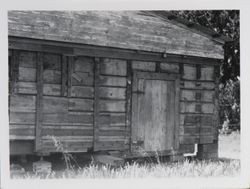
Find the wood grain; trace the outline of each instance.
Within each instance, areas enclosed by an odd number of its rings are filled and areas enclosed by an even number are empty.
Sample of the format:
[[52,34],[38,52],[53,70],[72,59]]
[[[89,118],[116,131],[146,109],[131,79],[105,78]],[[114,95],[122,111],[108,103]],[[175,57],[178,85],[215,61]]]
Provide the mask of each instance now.
[[43,55],[45,54],[37,52],[37,60],[36,58],[37,68],[37,87],[36,106],[36,121],[35,126],[36,124],[35,131],[35,151],[38,152],[41,150],[42,146],[41,134],[42,130],[43,112],[44,105],[43,92],[43,65]]
[[[141,15],[138,11],[120,11],[116,12],[108,11],[66,11],[62,12],[34,11],[9,11],[8,14],[9,24],[8,31],[10,36],[15,36],[60,41],[114,47],[139,50],[157,52],[163,52],[196,56],[216,58],[223,58],[223,50],[222,45],[217,43],[206,37],[176,25],[167,21],[164,21],[158,18]],[[41,22],[36,22],[36,20],[41,20]],[[109,27],[111,22],[113,27]]]
[[100,65],[100,72],[101,74],[110,75],[122,76],[126,76],[127,72],[126,65],[126,61],[124,60],[114,59],[104,58],[103,62]]
[[100,76],[100,86],[107,86],[122,87],[126,87],[126,77],[109,76],[108,76]]
[[100,124],[100,111],[101,111],[99,86],[100,85],[99,80],[100,73],[101,69],[101,64],[103,64],[103,57],[102,59],[98,58],[95,58],[94,61],[94,110],[94,121],[93,138],[93,150],[96,151],[98,150],[98,146],[100,142],[100,134],[99,130]]
[[162,62],[161,64],[160,62],[160,67],[161,71],[165,71],[171,73],[179,73],[179,65],[176,63],[168,63]]
[[125,100],[121,101],[122,100],[117,101],[107,100],[100,100],[100,111],[107,112],[105,111],[112,112],[125,112],[125,104],[126,104]]
[[214,79],[214,67],[212,66],[202,66],[201,69],[201,78],[199,79],[204,80],[208,80],[213,81]]
[[72,86],[71,89],[71,97],[89,98],[93,98],[94,96],[94,89],[93,87],[79,86]]
[[155,71],[156,67],[156,62],[152,62],[138,61],[132,61],[132,69],[136,70],[147,71]]
[[122,100],[126,98],[126,88],[122,88],[106,87],[100,87],[99,90],[101,99],[102,98],[111,99],[115,99]]
[[190,65],[184,64],[183,69],[184,73],[182,77],[184,79],[188,79],[193,80],[191,79],[195,80],[196,78],[196,67],[194,65]]
[[10,95],[10,111],[13,112],[35,112],[36,108],[36,96],[26,95]]

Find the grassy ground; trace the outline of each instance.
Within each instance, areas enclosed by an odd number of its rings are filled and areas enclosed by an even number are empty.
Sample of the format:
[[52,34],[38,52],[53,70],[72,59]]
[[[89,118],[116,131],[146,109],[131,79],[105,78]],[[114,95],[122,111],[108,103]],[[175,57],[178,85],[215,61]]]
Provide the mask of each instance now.
[[229,135],[220,135],[219,138],[219,157],[222,158],[239,159],[240,159],[240,136],[239,132],[234,132]]
[[[235,176],[239,175],[240,171],[240,134],[236,132],[229,135],[220,135],[219,140],[219,160],[205,160],[201,161],[195,160],[190,160],[186,159],[185,161],[177,162],[152,162],[141,164],[136,162],[129,164],[127,163],[124,167],[115,168],[105,165],[101,165],[89,164],[83,167],[77,167],[73,170],[74,169],[66,170],[54,171],[49,175],[44,175],[43,178],[110,178],[140,178],[159,177],[163,178],[170,177],[216,177],[231,176]],[[42,178],[38,175],[35,175],[32,173],[27,172],[20,178]]]

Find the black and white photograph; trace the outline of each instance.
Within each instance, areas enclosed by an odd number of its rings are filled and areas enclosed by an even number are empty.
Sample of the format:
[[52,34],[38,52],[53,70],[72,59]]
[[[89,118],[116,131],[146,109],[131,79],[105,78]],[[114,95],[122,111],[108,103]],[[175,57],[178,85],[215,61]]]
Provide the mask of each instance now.
[[8,137],[8,173],[11,181],[41,180],[70,179],[129,179],[214,178],[240,178],[242,168],[241,155],[241,141],[242,127],[241,120],[240,23],[240,9],[180,9],[166,10],[162,9],[112,10],[83,10],[59,10],[19,9],[7,10],[7,38],[8,46],[6,50],[8,55],[7,69],[8,80],[6,94],[8,98]]

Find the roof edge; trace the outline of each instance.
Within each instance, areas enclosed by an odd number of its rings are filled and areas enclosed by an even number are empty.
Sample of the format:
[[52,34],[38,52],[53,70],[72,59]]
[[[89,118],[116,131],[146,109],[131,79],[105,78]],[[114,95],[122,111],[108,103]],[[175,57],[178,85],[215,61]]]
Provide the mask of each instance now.
[[231,42],[234,40],[229,37],[222,35],[216,32],[215,31],[204,26],[202,26],[193,22],[188,21],[187,19],[181,18],[169,12],[169,11],[154,10],[152,11],[138,11],[144,15],[148,16],[152,16],[157,17],[165,21],[171,22],[172,23],[189,30],[204,36],[209,38],[212,40],[221,44],[225,44],[227,42]]

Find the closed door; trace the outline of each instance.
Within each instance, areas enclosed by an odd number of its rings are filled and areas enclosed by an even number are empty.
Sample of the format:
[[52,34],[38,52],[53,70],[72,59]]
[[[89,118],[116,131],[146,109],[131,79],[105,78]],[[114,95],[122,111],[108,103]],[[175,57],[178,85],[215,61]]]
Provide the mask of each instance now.
[[136,150],[144,150],[148,152],[155,151],[163,151],[170,150],[175,148],[175,132],[177,120],[178,101],[178,97],[176,88],[178,83],[178,75],[161,74],[153,73],[136,73],[134,74],[132,107],[133,111],[132,122],[132,144],[137,147]]

